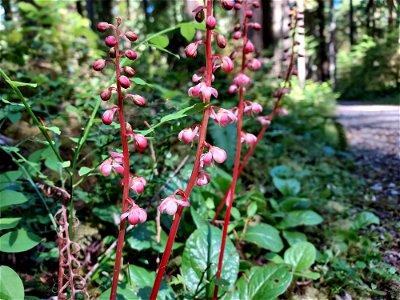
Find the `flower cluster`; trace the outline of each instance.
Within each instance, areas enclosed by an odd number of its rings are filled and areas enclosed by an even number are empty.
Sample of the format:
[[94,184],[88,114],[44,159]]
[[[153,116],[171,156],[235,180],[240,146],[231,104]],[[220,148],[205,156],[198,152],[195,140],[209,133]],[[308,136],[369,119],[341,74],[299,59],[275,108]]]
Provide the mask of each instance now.
[[[110,101],[114,92],[117,96],[117,103],[105,110],[102,116],[102,121],[105,125],[109,125],[114,121],[115,115],[118,111],[121,128],[121,138],[123,145],[123,153],[109,151],[110,156],[100,165],[99,170],[103,176],[108,176],[112,173],[116,174],[120,174],[124,177],[121,181],[121,185],[127,182],[128,188],[138,194],[142,193],[147,182],[143,177],[130,173],[129,162],[129,155],[127,143],[127,137],[131,138],[137,152],[143,152],[147,146],[147,139],[142,135],[133,131],[132,125],[124,121],[124,114],[123,109],[124,101],[128,101],[139,107],[146,106],[146,99],[140,95],[127,93],[122,89],[129,89],[131,85],[131,77],[135,76],[135,70],[129,66],[120,66],[120,58],[125,57],[129,60],[134,61],[139,55],[132,49],[121,50],[119,47],[121,43],[121,39],[125,39],[131,42],[135,42],[138,38],[137,34],[131,31],[120,33],[119,28],[121,24],[121,19],[117,17],[117,26],[106,22],[99,22],[96,29],[101,32],[111,31],[111,34],[104,38],[105,45],[109,47],[108,58],[104,59],[99,59],[92,64],[93,69],[100,72],[105,69],[107,65],[111,65],[115,68],[116,78],[116,83],[103,90],[100,94],[100,98],[104,101]],[[133,225],[144,222],[147,217],[146,212],[136,204],[132,198],[126,197],[123,201],[124,210],[121,216],[121,220],[128,219],[129,223]],[[124,194],[128,195],[128,191]]]

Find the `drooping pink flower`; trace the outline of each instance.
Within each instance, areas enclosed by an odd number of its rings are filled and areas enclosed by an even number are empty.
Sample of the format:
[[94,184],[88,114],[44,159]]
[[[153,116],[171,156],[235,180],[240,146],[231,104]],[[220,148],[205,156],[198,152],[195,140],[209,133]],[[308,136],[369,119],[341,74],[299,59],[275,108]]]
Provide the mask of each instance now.
[[227,43],[225,38],[222,34],[218,34],[216,38],[217,45],[221,48],[223,48],[221,49],[225,48]]
[[126,38],[128,38],[131,42],[135,42],[138,38],[138,35],[135,33],[131,31],[127,31],[125,34]]
[[257,70],[261,68],[261,63],[258,59],[254,58],[252,59],[247,63],[247,67],[251,70],[253,71]]
[[109,100],[110,99],[112,94],[112,90],[109,88],[104,90],[100,93],[100,95],[101,99],[105,101]]
[[202,186],[208,184],[210,181],[210,177],[208,173],[201,171],[200,171],[197,177],[196,183],[198,186]]
[[131,206],[125,213],[121,214],[120,220],[122,221],[123,220],[128,217],[128,222],[132,225],[136,225],[139,223],[143,223],[145,222],[147,218],[147,214],[145,210],[134,203],[134,199],[129,198],[127,199]]
[[196,73],[194,74],[193,74],[192,78],[192,82],[193,82],[195,83],[200,81],[200,79],[201,81],[203,77]]
[[190,143],[194,140],[198,133],[199,128],[197,125],[194,129],[190,128],[186,128],[180,131],[179,136],[178,134],[178,139],[186,143]]
[[254,52],[255,49],[253,43],[249,40],[248,40],[245,45],[244,48],[244,53],[246,54]]
[[289,114],[288,110],[282,107],[278,107],[275,111],[276,114],[280,116],[287,116]]
[[105,44],[110,47],[114,47],[117,43],[117,41],[115,37],[113,36],[107,36],[105,39]]
[[98,59],[100,60],[96,60],[92,65],[93,69],[97,71],[102,71],[105,67],[106,65],[106,61],[103,59]]
[[104,32],[108,30],[109,28],[109,23],[105,22],[99,22],[97,25],[97,30],[101,32]]
[[244,113],[246,113],[249,117],[251,114],[252,113],[257,114],[261,112],[262,112],[263,109],[261,105],[255,102],[247,101],[245,103]]
[[228,89],[228,93],[233,94],[237,92],[238,88],[238,86],[233,84],[231,85],[230,85]]
[[221,69],[225,72],[230,72],[234,69],[234,65],[232,60],[228,56],[224,56],[220,59],[222,59]]
[[266,125],[270,125],[271,121],[271,117],[269,116],[261,116],[257,118],[257,120],[260,124],[264,126]]
[[220,148],[215,146],[211,146],[210,149],[210,153],[212,154],[212,158],[218,163],[223,163],[227,158],[227,154],[224,150]]
[[133,60],[135,60],[138,56],[138,54],[133,50],[129,50],[131,49],[125,51],[125,55],[128,59]]
[[260,31],[262,27],[259,23],[252,23],[252,26],[255,31]]
[[237,118],[234,113],[230,110],[222,108],[218,108],[218,110],[216,114],[214,110],[215,107],[214,106],[211,110],[210,117],[212,119],[220,125],[222,126],[226,126],[229,122],[233,122],[237,121]]
[[212,30],[215,28],[216,24],[216,20],[214,16],[211,15],[207,17],[206,24],[207,29]]
[[231,10],[234,6],[234,1],[232,0],[221,0],[221,3],[220,1],[222,8],[224,8],[226,10]]
[[190,43],[185,49],[185,53],[188,58],[193,58],[197,56],[197,51],[198,43],[194,42],[192,43]]
[[117,110],[119,110],[119,107],[115,105],[115,106],[112,107],[104,112],[102,116],[102,120],[104,124],[109,125],[112,123],[114,116],[114,115]]
[[121,174],[123,174],[123,170],[124,170],[122,165],[123,163],[123,155],[122,153],[114,152],[110,151],[109,153],[111,157],[107,158],[99,167],[99,171],[101,172],[103,176],[109,176],[113,170]]
[[203,153],[200,158],[200,167],[207,166],[211,165],[213,157],[212,153],[210,152],[205,152],[207,153]]
[[250,79],[247,75],[243,73],[239,73],[233,80],[233,84],[234,84],[240,87],[245,87],[250,85],[251,84],[251,80]]
[[[133,190],[135,192],[139,194],[142,193],[147,182],[146,181],[142,176],[138,176],[136,175],[130,174],[129,183],[129,188]],[[123,182],[121,179],[121,184],[123,184]]]
[[241,38],[242,34],[240,31],[236,31],[233,35],[233,38],[237,40]]
[[146,149],[147,145],[147,139],[141,134],[133,133],[135,147],[138,152],[142,152]]
[[190,204],[187,200],[181,199],[177,199],[175,195],[176,194],[174,194],[164,198],[159,207],[159,211],[162,213],[165,212],[171,216],[175,214],[177,210],[178,206],[182,206],[186,207],[190,206]]
[[249,10],[247,10],[246,13],[246,17],[250,19],[251,18],[253,17],[253,11]]
[[205,101],[209,101],[212,95],[216,98],[218,98],[218,91],[214,88],[205,84],[201,87],[200,92],[200,94],[199,95],[201,100]]
[[132,102],[138,106],[142,107],[146,105],[147,102],[145,98],[139,95],[135,94],[126,94],[124,97],[124,99],[132,100]]
[[245,142],[249,145],[253,145],[257,141],[257,137],[254,135],[250,133],[247,133],[242,131],[241,134],[241,143]]
[[189,96],[198,97],[200,93],[200,91],[203,85],[205,85],[205,83],[203,82],[201,82],[196,85],[190,88],[189,87],[188,94]]

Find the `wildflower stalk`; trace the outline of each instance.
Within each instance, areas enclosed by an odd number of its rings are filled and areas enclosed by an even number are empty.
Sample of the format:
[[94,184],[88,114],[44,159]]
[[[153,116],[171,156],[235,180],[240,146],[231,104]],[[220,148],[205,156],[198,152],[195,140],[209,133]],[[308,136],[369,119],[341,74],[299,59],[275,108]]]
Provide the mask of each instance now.
[[[171,252],[172,248],[177,232],[183,211],[184,207],[183,205],[179,205],[176,212],[171,226],[166,245],[159,267],[157,271],[156,277],[151,294],[150,300],[156,300],[160,286]],[[199,132],[199,136],[195,161],[188,184],[182,195],[182,201],[188,201],[190,195],[194,186],[195,186],[197,178],[201,168],[200,165],[201,156],[204,150],[208,123],[211,107],[206,107],[203,112],[203,114]],[[208,29],[206,31],[205,47],[206,49],[206,72],[205,83],[207,87],[211,87],[213,72],[213,61],[211,40],[212,36],[212,30]],[[213,0],[207,0],[206,9],[206,16],[207,18],[213,15]],[[204,103],[210,102],[210,98],[204,98]]]
[[[296,30],[298,23],[298,15],[301,13],[294,9],[292,17],[292,32],[291,39],[290,56],[289,65],[286,72],[282,86],[278,90],[276,94],[276,100],[269,116],[265,116],[264,119],[269,120],[263,124],[261,129],[257,136],[256,142],[251,145],[239,167],[238,175],[240,176],[249,159],[255,150],[258,144],[262,138],[272,122],[275,116],[279,115],[279,111],[282,102],[286,93],[278,91],[284,91],[290,87],[290,83],[291,75],[295,74],[295,47],[297,43],[295,38],[296,34]],[[214,225],[217,219],[219,214],[224,206],[227,200],[233,193],[235,187],[231,185],[225,194],[219,205],[216,210],[214,217],[211,223]]]

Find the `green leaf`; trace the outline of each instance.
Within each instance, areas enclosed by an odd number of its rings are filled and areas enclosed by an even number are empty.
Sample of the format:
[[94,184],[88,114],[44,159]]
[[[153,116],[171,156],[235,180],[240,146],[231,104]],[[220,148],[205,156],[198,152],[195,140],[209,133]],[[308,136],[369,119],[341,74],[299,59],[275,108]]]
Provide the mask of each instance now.
[[185,38],[188,42],[192,40],[195,34],[196,30],[192,23],[184,23],[180,28],[180,32],[183,37],[185,37]]
[[307,238],[305,234],[300,232],[294,231],[288,231],[284,230],[282,233],[282,234],[287,241],[291,246],[295,244],[300,242],[307,241]]
[[296,179],[282,179],[278,177],[273,177],[273,182],[276,188],[285,196],[293,196],[297,195],[300,191],[301,189],[300,182]]
[[16,227],[21,219],[22,218],[0,218],[0,230],[10,229]]
[[62,134],[61,133],[61,131],[58,127],[54,126],[50,126],[52,127],[43,127],[46,129],[53,132],[54,133],[58,135]]
[[[133,288],[128,285],[124,283],[120,284],[118,284],[117,290],[117,294],[115,300],[140,300],[140,298],[136,295],[137,291],[137,289]],[[109,289],[103,292],[98,299],[101,300],[110,300],[111,288],[109,288]]]
[[17,5],[20,10],[27,13],[28,12],[37,12],[37,10],[35,6],[29,3],[23,2],[19,2],[18,5]]
[[132,80],[131,81],[138,85],[142,85],[151,86],[151,85],[147,83],[147,82],[142,79],[138,77],[134,77],[130,79]]
[[315,225],[319,224],[323,222],[323,218],[318,214],[315,212],[311,210],[302,210],[298,211],[293,211],[286,214],[284,220],[282,220],[279,224],[278,222],[278,227],[284,229],[294,227],[301,225]]
[[18,275],[14,270],[7,266],[0,266],[0,299],[5,300],[15,300],[20,299],[20,300],[24,299],[24,287],[22,281]]
[[98,206],[94,207],[92,211],[94,215],[98,217],[100,219],[106,222],[109,222],[115,225],[119,223],[120,215],[120,209],[115,205],[108,205],[104,206]]
[[311,202],[310,200],[306,198],[296,197],[288,197],[284,199],[280,204],[281,209],[285,211],[289,211],[305,209],[309,208],[311,204]]
[[256,214],[257,210],[257,204],[254,202],[252,202],[247,208],[247,215],[248,217],[252,217]]
[[284,262],[293,266],[295,271],[298,272],[304,271],[310,268],[315,261],[316,257],[316,250],[313,244],[306,242],[301,242],[292,246],[284,252]]
[[365,211],[358,214],[352,224],[353,229],[359,230],[360,229],[364,227],[366,227],[372,224],[380,224],[380,220],[376,215],[371,212],[369,212]]
[[165,52],[173,56],[178,59],[180,59],[179,55],[176,54],[164,48],[154,44],[149,43],[148,45],[156,48],[161,51]]
[[316,272],[295,272],[294,274],[299,277],[302,277],[308,279],[316,280],[320,278],[320,274]]
[[190,207],[190,211],[192,216],[192,218],[197,228],[197,229],[207,225],[207,223],[205,219],[192,207]]
[[5,234],[0,237],[0,251],[8,253],[14,253],[26,251],[36,246],[41,241],[40,237],[24,229],[20,229],[9,232]]
[[213,121],[209,126],[209,132],[213,140],[213,144],[225,150],[227,154],[227,158],[225,163],[229,169],[232,168],[235,160],[236,146],[236,138],[237,134],[236,129],[236,124],[227,124],[226,126],[222,127],[218,125]]
[[289,266],[284,264],[279,264],[277,265],[269,265],[262,267],[256,267],[252,268],[251,273],[249,277],[248,290],[248,295],[247,299],[255,299],[270,300],[274,299],[280,295],[284,293],[289,286],[292,280],[293,275],[291,271]]
[[287,178],[293,176],[293,172],[291,168],[289,166],[285,165],[280,165],[271,169],[270,174],[273,177]]
[[[182,275],[186,282],[187,289],[193,293],[195,293],[197,289],[201,289],[206,283],[211,281],[217,270],[217,266],[219,257],[222,234],[220,229],[208,225],[194,231],[187,240],[183,254],[182,261]],[[229,283],[228,288],[232,288],[236,280],[236,279],[239,268],[239,256],[232,242],[227,237],[223,262],[222,279],[226,280]],[[200,298],[207,298],[203,291],[197,295]],[[224,292],[222,288],[220,293]]]
[[167,47],[169,43],[169,39],[168,38],[166,35],[160,35],[153,37],[148,41],[149,43],[154,45],[155,46],[159,46],[157,47],[163,48]]
[[93,170],[93,168],[83,167],[81,168],[80,168],[78,172],[79,176],[83,176],[89,173]]
[[279,231],[270,225],[261,223],[254,226],[249,226],[246,231],[245,235],[244,240],[248,242],[252,242],[256,243],[259,247],[276,252],[281,251],[283,247],[283,243],[279,235]]
[[28,201],[28,200],[23,193],[17,192],[13,190],[12,190],[7,189],[0,192],[0,208],[1,208],[12,205],[16,205],[24,203]]
[[69,161],[65,161],[61,163],[62,168],[67,168],[71,166],[71,161],[67,160]]

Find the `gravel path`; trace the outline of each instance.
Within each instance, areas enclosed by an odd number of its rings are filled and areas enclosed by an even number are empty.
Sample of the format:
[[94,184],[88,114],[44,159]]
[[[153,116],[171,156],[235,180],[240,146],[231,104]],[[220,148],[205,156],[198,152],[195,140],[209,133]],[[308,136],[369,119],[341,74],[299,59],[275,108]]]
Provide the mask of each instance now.
[[400,106],[388,105],[369,105],[343,102],[338,105],[337,114],[339,121],[345,126],[350,151],[355,158],[357,167],[355,171],[366,179],[366,199],[360,203],[364,209],[371,210],[381,218],[381,225],[374,228],[384,240],[384,234],[389,233],[393,238],[382,247],[384,255],[384,260],[400,269],[400,234],[399,230],[400,218]]

